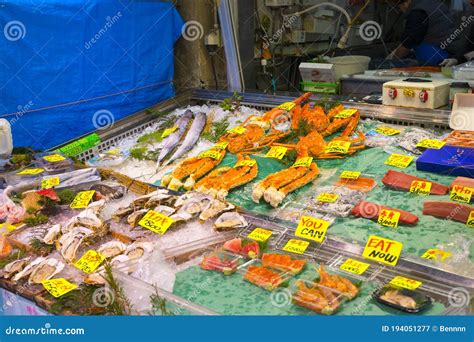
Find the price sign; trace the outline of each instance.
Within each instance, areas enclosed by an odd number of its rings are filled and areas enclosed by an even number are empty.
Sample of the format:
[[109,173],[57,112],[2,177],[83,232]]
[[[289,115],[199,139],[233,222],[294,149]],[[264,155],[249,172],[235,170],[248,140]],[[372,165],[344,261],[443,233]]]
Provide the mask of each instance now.
[[5,228],[7,232],[8,233],[16,229],[18,227],[14,225],[7,222],[3,222],[5,223],[0,224],[0,228]]
[[400,168],[407,168],[413,160],[415,158],[412,156],[403,155],[397,154],[392,154],[385,162],[386,165],[388,165]]
[[327,153],[334,153],[347,154],[351,145],[351,143],[346,141],[332,141],[326,146],[325,151]]
[[89,250],[78,260],[74,263],[74,266],[83,271],[89,274],[95,271],[105,259],[105,256],[98,252],[94,250]]
[[277,108],[282,109],[289,111],[293,109],[296,105],[294,102],[287,102],[285,103],[284,103],[278,106]]
[[440,140],[432,139],[424,139],[417,143],[417,147],[433,149],[440,149],[447,143],[445,142]]
[[422,258],[431,260],[435,260],[439,261],[444,262],[446,258],[448,258],[452,256],[452,253],[443,251],[444,250],[436,249],[429,249],[420,257]]
[[285,245],[282,249],[285,251],[290,252],[296,254],[303,254],[306,250],[310,243],[311,242],[300,240],[294,239],[290,239]]
[[309,167],[311,164],[313,160],[313,158],[311,157],[304,157],[296,160],[296,162],[291,166],[294,167]]
[[70,208],[75,209],[81,209],[86,208],[93,197],[95,192],[95,190],[91,190],[87,191],[79,192],[75,197],[73,201],[70,205]]
[[377,236],[370,236],[367,242],[362,255],[366,258],[389,265],[394,266],[396,265],[400,257],[401,252],[403,248],[403,243]]
[[411,290],[415,290],[416,289],[422,285],[422,282],[404,277],[402,276],[395,276],[390,282],[391,285],[393,285]]
[[285,155],[288,149],[286,147],[278,146],[273,146],[266,155],[267,158],[273,158],[281,160]]
[[44,169],[38,168],[27,168],[29,169],[25,169],[17,173],[17,175],[36,175],[41,173],[44,172]]
[[472,195],[472,194],[474,190],[473,188],[466,187],[458,185],[455,185],[452,190],[450,194],[450,199],[454,201],[465,203],[470,203]]
[[343,171],[341,174],[340,178],[343,179],[347,179],[356,180],[361,176],[361,172],[357,171]]
[[65,160],[65,157],[62,156],[58,154],[53,154],[51,155],[45,156],[42,158],[49,162],[53,163],[55,162],[59,162]]
[[342,119],[348,118],[352,116],[357,113],[358,110],[356,109],[344,109],[334,116],[334,118],[344,118]]
[[242,160],[238,162],[237,162],[235,166],[233,167],[237,168],[238,167],[247,166],[251,167],[255,165],[256,163],[256,161],[254,160]]
[[228,131],[229,132],[227,133],[240,135],[246,132],[246,128],[240,126],[236,126],[238,127],[235,127]]
[[167,216],[157,212],[150,210],[139,222],[138,224],[143,227],[161,235],[165,234],[170,227],[174,221],[173,219]]
[[264,242],[266,241],[272,236],[273,232],[262,228],[256,228],[248,235],[248,239],[249,238],[256,241]]
[[208,158],[214,159],[216,160],[220,159],[221,156],[221,152],[213,150],[209,150],[207,151],[201,152],[198,156],[199,159]]
[[415,180],[411,184],[410,188],[410,192],[421,196],[425,196],[429,195],[431,190],[432,184],[431,182]]
[[42,189],[49,189],[60,184],[60,180],[59,177],[51,177],[53,178],[49,178],[42,180]]
[[362,275],[369,268],[370,264],[359,261],[352,259],[348,258],[343,264],[341,264],[339,268],[344,271],[358,275]]
[[379,133],[384,135],[391,136],[396,135],[401,133],[401,131],[390,127],[382,126],[375,129],[375,131]]
[[176,126],[174,127],[172,127],[164,130],[162,134],[162,138],[165,138],[177,130],[179,128]]
[[221,150],[225,150],[229,144],[229,142],[220,142],[213,146],[213,149]]
[[330,203],[335,203],[339,196],[337,194],[331,193],[320,193],[317,197],[317,201],[321,202]]
[[474,228],[474,210],[470,212],[468,219],[466,223],[466,225],[470,227],[470,228]]
[[75,284],[70,283],[70,282],[63,278],[55,278],[57,279],[52,279],[43,281],[42,284],[45,289],[52,295],[56,298],[58,298],[67,293],[79,287]]
[[295,236],[315,241],[319,243],[323,242],[328,228],[330,223],[324,220],[308,216],[302,216],[297,227],[295,232]]
[[397,228],[398,226],[400,216],[400,212],[386,209],[381,209],[378,219],[378,224],[389,227],[393,228]]

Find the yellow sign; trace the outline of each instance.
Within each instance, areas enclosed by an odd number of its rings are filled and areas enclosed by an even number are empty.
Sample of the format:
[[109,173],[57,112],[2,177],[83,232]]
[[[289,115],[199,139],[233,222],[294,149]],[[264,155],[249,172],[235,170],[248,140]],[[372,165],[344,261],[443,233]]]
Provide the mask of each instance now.
[[179,128],[176,126],[174,127],[172,127],[164,130],[162,134],[162,138],[165,138],[177,130]]
[[416,145],[417,147],[433,149],[440,149],[447,143],[445,142],[440,140],[432,139],[426,139],[422,140]]
[[347,118],[352,116],[357,113],[358,110],[356,109],[344,109],[334,116],[334,118]]
[[95,271],[105,259],[105,256],[98,252],[94,250],[89,250],[78,260],[74,263],[74,266],[79,269],[89,274]]
[[256,241],[264,242],[266,241],[272,236],[273,232],[262,228],[256,228],[248,235],[248,239],[249,238]]
[[221,150],[225,150],[229,144],[229,142],[220,142],[213,146],[213,149]]
[[319,243],[323,242],[328,228],[330,223],[324,220],[308,216],[302,216],[297,227],[295,232],[295,236],[315,241]]
[[35,175],[44,172],[44,169],[38,168],[27,168],[29,169],[25,169],[17,173],[17,175]]
[[370,264],[359,261],[352,259],[348,258],[343,264],[341,264],[339,268],[344,271],[359,275],[361,275],[369,268]]
[[16,229],[18,227],[14,225],[7,222],[3,222],[5,223],[0,224],[0,228],[5,228],[7,232],[8,233]]
[[52,163],[62,161],[66,158],[58,154],[54,154],[52,155],[44,156],[43,159],[45,159],[47,161]]
[[49,178],[42,180],[42,187],[43,189],[47,189],[51,188],[60,184],[60,180],[59,177],[51,177],[53,178]]
[[139,222],[138,224],[143,227],[161,235],[165,234],[170,227],[174,221],[173,219],[167,216],[157,212],[150,210]]
[[246,128],[240,126],[236,126],[238,127],[235,127],[229,130],[228,133],[233,134],[241,135],[242,134],[246,132]]
[[93,197],[95,192],[95,190],[91,190],[87,191],[79,192],[75,197],[73,201],[70,205],[70,208],[75,209],[79,209],[86,208]]
[[202,152],[198,155],[198,159],[209,158],[217,160],[221,158],[221,152],[213,150],[210,150]]
[[306,250],[310,243],[311,242],[300,240],[294,239],[290,239],[285,245],[282,249],[282,250],[293,253],[298,254],[303,254]]
[[415,290],[416,289],[422,285],[422,282],[404,277],[402,276],[397,276],[391,280],[389,284],[393,285],[411,290]]
[[431,260],[435,260],[439,261],[444,262],[446,258],[448,258],[452,256],[452,253],[443,251],[439,249],[429,249],[420,257],[422,258]]
[[284,103],[278,106],[277,108],[282,109],[289,111],[293,109],[296,105],[294,102],[287,102],[285,103]]
[[431,191],[432,183],[426,181],[414,180],[411,184],[410,188],[410,192],[421,196],[425,196],[429,195]]
[[79,287],[75,284],[70,283],[70,282],[63,278],[55,278],[57,279],[52,279],[43,281],[42,284],[47,291],[56,298],[60,297],[65,294]]
[[273,158],[281,160],[285,155],[288,149],[286,147],[278,146],[273,146],[266,155],[267,158]]
[[415,158],[412,156],[403,155],[397,154],[392,154],[385,162],[386,165],[388,165],[400,168],[407,168],[413,160]]
[[326,154],[327,153],[334,153],[347,154],[351,145],[351,143],[347,141],[332,141],[330,142],[329,142],[325,149]]
[[340,176],[341,179],[349,179],[356,180],[361,176],[361,172],[357,171],[343,171]]
[[237,162],[235,166],[233,167],[237,168],[238,167],[247,166],[251,167],[255,165],[256,163],[256,161],[254,160],[242,160],[238,162]]
[[378,224],[389,227],[393,228],[397,228],[400,216],[400,212],[391,210],[383,209],[381,209],[378,219]]
[[382,126],[375,129],[375,131],[379,133],[384,135],[391,136],[396,135],[401,133],[401,131],[390,127]]
[[458,185],[454,185],[454,186],[450,194],[450,199],[454,201],[465,203],[470,203],[472,195],[472,194],[474,190],[473,188],[466,187]]
[[296,162],[291,166],[294,167],[309,167],[311,164],[313,160],[313,158],[311,157],[304,157],[296,160]]
[[400,242],[372,235],[369,238],[362,254],[365,258],[369,259],[389,265],[395,266],[399,260],[401,252],[403,248],[403,244]]
[[118,149],[112,149],[114,150],[110,150],[106,152],[106,154],[110,154],[112,155],[120,153],[120,150]]
[[335,203],[339,196],[337,194],[331,193],[320,193],[317,197],[317,201],[321,202],[330,203]]
[[474,228],[474,210],[470,212],[468,219],[466,223],[466,225],[470,227],[470,228]]
[[415,95],[415,90],[411,88],[404,88],[403,90],[403,94],[408,97],[414,97]]

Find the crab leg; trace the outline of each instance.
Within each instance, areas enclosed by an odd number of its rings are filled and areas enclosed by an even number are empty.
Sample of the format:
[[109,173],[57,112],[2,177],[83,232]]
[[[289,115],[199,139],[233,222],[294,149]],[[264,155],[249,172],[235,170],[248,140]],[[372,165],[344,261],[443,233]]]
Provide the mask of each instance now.
[[228,191],[242,185],[246,184],[256,178],[258,173],[258,166],[256,162],[250,169],[249,171],[242,175],[242,176],[235,179],[231,182],[226,182],[217,193],[217,198],[220,200],[224,200],[227,196],[228,195]]

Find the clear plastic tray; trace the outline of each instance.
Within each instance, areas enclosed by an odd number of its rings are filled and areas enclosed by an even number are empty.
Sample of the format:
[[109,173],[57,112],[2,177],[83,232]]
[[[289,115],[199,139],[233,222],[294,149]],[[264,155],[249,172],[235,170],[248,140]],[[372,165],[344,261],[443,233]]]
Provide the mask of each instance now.
[[304,257],[297,256],[286,252],[279,251],[277,252],[271,252],[263,253],[261,259],[263,266],[268,267],[279,270],[283,272],[290,272],[293,276],[301,273],[306,266],[308,262]]
[[[47,152],[45,153],[41,153],[34,156],[35,163],[37,167],[42,168],[50,174],[54,174],[63,173],[74,170],[74,162],[69,158],[65,156],[58,152]],[[57,161],[49,161],[44,158],[47,157],[55,157],[60,155],[60,158],[65,158]]]
[[470,61],[453,67],[452,70],[453,74],[453,78],[459,80],[474,80],[474,61]]
[[343,295],[329,288],[305,279],[299,279],[291,285],[290,289],[292,296],[292,300],[293,304],[307,309],[320,314],[331,315],[340,310],[342,305],[346,300]]
[[365,278],[336,269],[322,266],[325,273],[323,277],[320,271],[321,264],[317,271],[316,278],[313,280],[320,285],[333,289],[336,292],[340,294],[348,300],[351,300],[357,297],[360,291],[360,288],[366,280]]
[[332,186],[339,187],[347,188],[347,189],[355,191],[368,192],[372,191],[377,185],[377,181],[378,177],[374,175],[370,174],[362,174],[356,179],[341,178],[342,173],[347,170],[341,170],[331,179],[330,183]]
[[289,272],[283,272],[273,268],[264,267],[262,262],[258,259],[253,259],[242,265],[238,268],[238,272],[242,275],[243,279],[257,286],[264,288],[265,290],[272,291],[281,286],[287,285],[289,280],[293,275]]
[[235,254],[224,251],[209,251],[203,255],[200,266],[203,270],[214,271],[222,273],[225,275],[230,275],[236,272],[238,267],[243,261],[243,257]]
[[[420,292],[402,288],[392,285],[388,284],[381,288],[377,290],[373,293],[373,297],[377,302],[382,304],[396,309],[402,311],[410,313],[418,313],[428,308],[432,304],[432,299]],[[394,299],[389,299],[391,297]]]
[[[316,212],[326,213],[332,215],[340,217],[346,217],[350,215],[350,213],[354,206],[366,197],[365,193],[361,191],[352,190],[346,187],[326,186],[319,187],[314,194],[307,203],[306,205]],[[317,198],[322,194],[331,194],[338,195],[334,202],[324,202]]]

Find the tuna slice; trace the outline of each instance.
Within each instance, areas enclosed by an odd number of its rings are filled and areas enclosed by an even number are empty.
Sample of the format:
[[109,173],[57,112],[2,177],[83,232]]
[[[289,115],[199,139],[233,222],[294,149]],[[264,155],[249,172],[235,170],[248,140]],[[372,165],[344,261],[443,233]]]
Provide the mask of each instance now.
[[474,188],[474,179],[465,177],[456,177],[453,181],[450,186],[450,189],[457,185],[457,186],[461,186],[465,187]]
[[413,176],[399,171],[388,170],[381,182],[386,186],[393,189],[405,191],[410,191],[411,183],[416,180],[421,181],[430,182],[432,185],[430,193],[432,195],[444,195],[449,192],[449,188],[441,184],[437,183],[418,177]]
[[400,224],[411,225],[415,225],[418,221],[418,217],[415,215],[403,210],[391,208],[374,203],[363,201],[361,201],[358,205],[354,207],[352,211],[352,215],[369,219],[373,219],[377,220],[380,212],[383,209],[391,210],[395,211],[400,212],[400,216],[399,221]]
[[427,201],[423,203],[423,215],[427,215],[434,216],[440,218],[449,219],[461,222],[466,223],[469,217],[470,212],[474,209],[474,207],[465,204],[445,201]]

